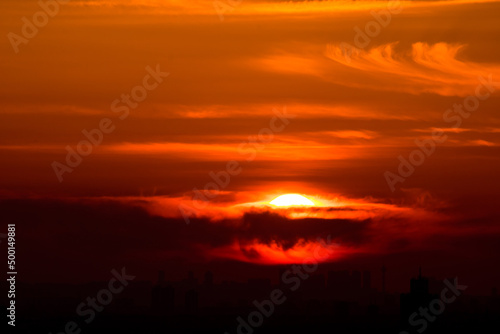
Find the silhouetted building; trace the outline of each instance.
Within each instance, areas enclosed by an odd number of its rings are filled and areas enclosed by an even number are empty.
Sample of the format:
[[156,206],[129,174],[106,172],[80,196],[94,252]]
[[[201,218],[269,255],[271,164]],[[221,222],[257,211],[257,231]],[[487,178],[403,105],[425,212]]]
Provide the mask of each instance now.
[[262,291],[266,291],[270,289],[271,285],[271,280],[267,278],[254,278],[252,279],[248,279],[248,288],[251,289],[257,289]]
[[386,267],[384,266],[383,265],[381,269],[382,273],[382,292],[384,296],[386,293]]
[[353,290],[357,290],[361,289],[362,283],[361,272],[359,271],[353,271],[351,276],[350,285],[351,289]]
[[405,294],[401,294],[400,299],[400,310],[401,318],[402,322],[407,323],[409,318],[411,314],[418,311],[420,307],[427,307],[433,299],[438,297],[437,295],[433,295],[429,293],[429,280],[421,276],[421,269],[419,269],[419,276],[416,278],[412,278],[410,282],[410,293]]
[[162,285],[165,281],[165,272],[163,271],[159,271],[158,284],[158,285]]
[[151,302],[153,311],[159,313],[170,312],[174,310],[175,298],[175,292],[174,288],[166,283],[165,278],[165,274],[163,271],[159,271],[158,284],[152,288],[152,298]]
[[328,272],[327,281],[327,286],[332,295],[332,298],[338,300],[343,299],[350,295],[348,291],[347,291],[346,287],[350,286],[350,276],[348,271],[344,270],[345,271],[332,271]]
[[303,293],[307,295],[312,299],[325,299],[325,276],[322,274],[310,274],[310,276],[302,282],[301,289],[303,289]]
[[359,300],[362,292],[362,276],[360,271],[353,271],[350,273],[346,270],[341,271],[329,271],[327,278],[327,288],[331,298],[335,300]]
[[211,271],[207,271],[205,274],[204,278],[204,282],[203,283],[205,287],[212,287],[213,285],[213,273]]
[[186,311],[191,314],[195,314],[198,310],[198,303],[199,295],[197,291],[193,289],[186,291],[185,297],[185,301]]
[[363,277],[362,288],[366,290],[370,290],[371,288],[371,275],[370,271],[364,271],[363,273]]

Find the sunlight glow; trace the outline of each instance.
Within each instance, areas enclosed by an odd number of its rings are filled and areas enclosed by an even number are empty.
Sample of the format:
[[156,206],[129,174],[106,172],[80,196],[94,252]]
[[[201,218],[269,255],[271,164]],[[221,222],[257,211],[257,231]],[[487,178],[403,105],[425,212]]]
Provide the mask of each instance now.
[[315,206],[315,203],[303,196],[298,194],[287,194],[279,196],[270,202],[271,205],[280,206],[298,206],[296,205],[303,206]]

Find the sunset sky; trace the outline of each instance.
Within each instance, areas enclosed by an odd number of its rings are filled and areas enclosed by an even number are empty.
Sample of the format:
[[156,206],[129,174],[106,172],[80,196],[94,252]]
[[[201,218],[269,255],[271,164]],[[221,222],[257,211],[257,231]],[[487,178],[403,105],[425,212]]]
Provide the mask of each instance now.
[[[0,72],[0,193],[3,221],[18,223],[19,242],[30,246],[19,250],[27,280],[52,280],[35,276],[42,269],[58,274],[61,280],[92,279],[123,263],[151,275],[170,260],[184,270],[191,262],[205,266],[224,264],[266,266],[299,262],[311,255],[313,249],[330,235],[335,250],[324,262],[350,267],[399,268],[403,277],[422,264],[432,276],[463,276],[473,291],[486,292],[499,280],[499,253],[500,83],[500,1],[287,1],[255,0],[231,1],[118,0],[72,1],[50,7],[46,24],[23,28],[41,8],[37,1],[3,0],[0,5]],[[68,165],[67,154],[96,128],[103,140],[72,166]],[[399,176],[400,156],[407,162],[414,150],[420,150],[415,141],[436,144],[430,153],[413,153],[424,160],[409,176]],[[315,202],[313,207],[277,207],[268,203],[278,195],[298,193]],[[405,180],[391,185],[388,174]],[[214,175],[220,175],[218,187],[214,186]]]

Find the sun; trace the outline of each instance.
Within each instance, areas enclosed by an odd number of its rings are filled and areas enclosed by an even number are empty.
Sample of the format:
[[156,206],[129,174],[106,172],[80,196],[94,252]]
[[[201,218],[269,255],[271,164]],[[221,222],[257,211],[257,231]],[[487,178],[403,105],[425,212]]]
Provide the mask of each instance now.
[[307,198],[299,194],[287,194],[279,196],[270,202],[271,205],[280,206],[315,206],[315,203],[310,200]]

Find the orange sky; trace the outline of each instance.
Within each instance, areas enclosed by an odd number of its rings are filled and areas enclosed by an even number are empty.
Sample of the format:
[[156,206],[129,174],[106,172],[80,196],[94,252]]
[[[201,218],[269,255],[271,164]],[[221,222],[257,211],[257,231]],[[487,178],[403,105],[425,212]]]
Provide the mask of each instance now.
[[[391,252],[395,235],[414,236],[408,247],[427,246],[426,240],[437,234],[466,235],[472,232],[466,221],[476,220],[484,233],[496,233],[500,132],[500,61],[499,1],[400,2],[402,11],[391,15],[391,21],[364,45],[346,56],[341,45],[355,45],[356,27],[363,28],[375,19],[370,11],[386,11],[390,2],[306,1],[301,2],[244,0],[220,18],[211,1],[126,0],[72,1],[60,5],[57,13],[26,42],[12,46],[12,33],[22,37],[23,17],[31,19],[41,9],[36,2],[7,0],[0,3],[0,34],[5,37],[0,45],[0,152],[0,196],[5,199],[22,198],[88,200],[109,200],[141,207],[153,216],[181,219],[178,204],[192,205],[193,188],[201,189],[212,180],[209,174],[226,170],[228,161],[236,161],[241,171],[203,208],[189,217],[208,218],[215,224],[228,220],[239,220],[254,209],[240,204],[269,200],[285,192],[301,193],[328,199],[344,198],[342,210],[333,214],[327,208],[301,216],[329,220],[346,219],[358,224],[365,220],[368,235],[385,236],[350,242],[338,254]],[[205,255],[249,261],[247,247],[256,247],[262,256],[256,263],[293,262],[271,255],[287,237],[264,238],[257,232],[252,239],[235,239],[215,246],[200,246]],[[418,168],[392,191],[383,173],[397,173],[400,155],[407,159],[416,146],[414,140],[429,140],[436,129],[448,136]],[[66,165],[67,145],[76,151],[78,142],[86,139],[82,132],[102,127],[103,119],[109,119],[108,131],[97,146],[75,166],[58,176],[53,162]],[[448,111],[479,91],[489,95],[457,126]],[[148,96],[133,107],[120,100],[124,96],[145,91]],[[305,240],[294,239],[296,248],[307,249],[307,238],[318,235],[305,233]],[[480,77],[493,79],[489,91]],[[164,74],[155,78],[151,71],[158,70]]]

